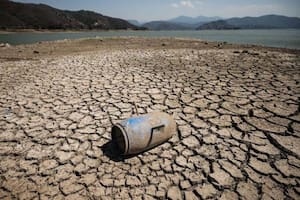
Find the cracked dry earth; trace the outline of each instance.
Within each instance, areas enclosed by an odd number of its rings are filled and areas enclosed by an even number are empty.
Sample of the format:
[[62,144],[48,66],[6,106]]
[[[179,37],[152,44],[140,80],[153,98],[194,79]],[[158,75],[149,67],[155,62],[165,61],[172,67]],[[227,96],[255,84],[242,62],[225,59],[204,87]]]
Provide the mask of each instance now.
[[[42,56],[35,59],[1,60],[0,68],[0,199],[167,199],[300,199],[300,118],[299,109],[300,87],[300,65],[299,52],[284,52],[278,49],[255,48],[245,51],[229,48],[225,49],[211,48],[167,48],[163,45],[159,48],[144,48],[140,47],[132,48],[123,47],[108,49],[97,49],[93,51],[57,56]],[[110,140],[110,132],[113,123],[132,116],[135,101],[140,114],[157,110],[166,112],[174,116],[178,126],[178,133],[166,143],[142,154],[126,159],[115,159],[105,154],[104,147]]]

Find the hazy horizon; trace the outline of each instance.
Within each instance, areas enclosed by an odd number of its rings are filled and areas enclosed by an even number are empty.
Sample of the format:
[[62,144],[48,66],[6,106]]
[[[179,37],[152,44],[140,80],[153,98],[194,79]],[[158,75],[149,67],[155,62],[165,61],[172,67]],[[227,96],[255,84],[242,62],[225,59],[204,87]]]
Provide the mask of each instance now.
[[206,0],[154,0],[150,2],[143,0],[131,0],[127,1],[117,0],[112,1],[96,0],[85,0],[87,1],[74,0],[14,0],[15,2],[32,3],[42,3],[59,9],[72,10],[81,10],[81,9],[94,11],[105,15],[130,20],[137,20],[141,22],[144,22],[156,20],[166,20],[181,16],[187,16],[191,17],[204,16],[211,17],[216,16],[224,18],[249,16],[254,17],[271,14],[283,15],[293,17],[300,17],[300,1],[296,0],[289,0],[285,1],[279,0],[252,0],[249,2],[238,0],[229,0],[225,2],[222,0],[214,0],[210,1]]

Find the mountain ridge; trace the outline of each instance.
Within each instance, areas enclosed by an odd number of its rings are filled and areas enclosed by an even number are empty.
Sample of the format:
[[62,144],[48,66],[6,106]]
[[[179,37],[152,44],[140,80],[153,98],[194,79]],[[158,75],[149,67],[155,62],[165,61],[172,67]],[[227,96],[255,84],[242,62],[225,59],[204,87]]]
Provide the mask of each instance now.
[[193,26],[192,28],[190,24],[176,23],[165,21],[153,21],[146,23],[141,26],[144,27],[150,30],[193,30],[194,28]]
[[62,10],[54,8],[45,4],[22,3],[5,0],[0,0],[0,29],[97,29],[101,30],[118,29],[132,29],[137,30],[142,29],[122,19],[105,16],[101,14],[91,11],[83,10],[76,11]]
[[121,29],[142,30],[148,29],[153,30],[184,30],[231,29],[273,29],[296,28],[300,28],[300,18],[296,17],[289,17],[275,14],[259,16],[260,17],[235,17],[227,19],[223,19],[220,17],[212,17],[200,16],[196,17],[180,16],[169,20],[159,21],[152,21],[143,24],[136,20],[124,20],[103,15],[93,11],[83,10],[76,11],[62,10],[44,4],[20,3],[8,0],[0,0],[0,29],[58,29],[67,30],[65,29],[83,30],[87,29],[94,30],[117,30]]
[[269,15],[265,15],[257,17],[240,17],[242,18],[235,17],[220,21],[215,21],[203,24],[198,27],[197,30],[213,30],[211,29],[219,30],[223,25],[223,29],[277,29],[296,28],[300,28],[300,18],[294,17],[289,17],[280,15],[276,15],[273,14]]
[[[227,19],[224,19],[206,22],[200,21],[194,24],[181,22],[186,20],[184,19],[196,19],[191,17],[182,16],[166,21],[153,21],[143,24],[142,26],[147,28],[151,30],[215,30],[238,29],[279,29],[296,28],[296,29],[300,28],[300,18],[296,17],[289,17],[281,15],[269,14],[271,15],[265,15],[257,17],[235,17]],[[215,17],[206,17],[206,19],[212,19]]]
[[198,24],[200,22],[208,22],[213,21],[220,20],[223,18],[216,16],[212,17],[202,16],[192,17],[181,15],[183,16],[179,16],[168,20],[166,21],[178,23],[194,24]]
[[215,21],[207,23],[206,23],[198,27],[197,30],[228,30],[241,29],[238,27],[227,23],[227,21],[223,20],[217,20],[219,21]]

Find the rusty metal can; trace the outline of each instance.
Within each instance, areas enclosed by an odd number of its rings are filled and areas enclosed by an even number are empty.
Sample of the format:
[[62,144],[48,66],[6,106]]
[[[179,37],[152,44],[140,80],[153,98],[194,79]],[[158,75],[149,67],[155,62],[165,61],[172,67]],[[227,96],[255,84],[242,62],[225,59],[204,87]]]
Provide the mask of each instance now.
[[124,155],[135,154],[145,151],[162,143],[168,140],[176,131],[176,123],[172,117],[165,113],[159,112],[154,112],[148,114],[130,118],[122,121],[118,123],[113,126],[111,135],[112,137],[112,142],[116,144],[119,149],[120,153]]

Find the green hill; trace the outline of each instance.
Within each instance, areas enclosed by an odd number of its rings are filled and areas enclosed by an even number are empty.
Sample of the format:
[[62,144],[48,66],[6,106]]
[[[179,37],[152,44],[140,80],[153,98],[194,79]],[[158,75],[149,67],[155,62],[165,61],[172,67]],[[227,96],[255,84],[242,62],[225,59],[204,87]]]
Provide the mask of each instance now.
[[41,4],[32,4],[18,3],[6,0],[0,0],[0,28],[3,29],[99,29],[103,30],[114,29],[141,29],[136,26],[131,24],[125,20],[105,16],[95,12],[82,10],[80,11],[66,11],[53,8],[47,5]]

